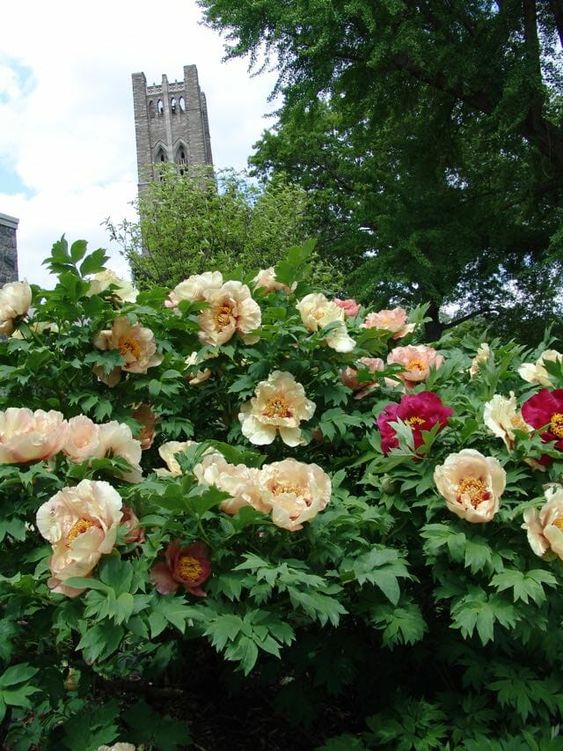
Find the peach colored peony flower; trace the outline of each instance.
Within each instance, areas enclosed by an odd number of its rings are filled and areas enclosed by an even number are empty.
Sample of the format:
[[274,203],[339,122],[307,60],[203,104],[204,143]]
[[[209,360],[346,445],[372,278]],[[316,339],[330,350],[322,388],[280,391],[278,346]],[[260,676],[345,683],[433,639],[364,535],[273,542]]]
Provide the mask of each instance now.
[[301,421],[308,420],[313,416],[316,405],[306,397],[303,386],[295,381],[291,373],[280,371],[272,371],[267,380],[259,383],[251,400],[241,406],[239,417],[242,432],[254,445],[263,445],[272,443],[278,431],[284,443],[290,446],[296,446],[304,443],[299,426]]
[[491,521],[498,510],[501,496],[506,484],[506,473],[498,461],[492,457],[486,457],[474,449],[464,449],[458,453],[450,454],[442,465],[435,467],[434,480],[439,493],[445,498],[448,509],[466,521],[476,523]]
[[84,590],[69,587],[63,583],[71,577],[88,577],[103,554],[110,554],[115,544],[117,529],[122,517],[122,500],[116,490],[107,482],[83,480],[77,486],[64,488],[38,509],[36,519],[37,527],[40,533],[53,546],[53,554],[49,564],[53,575],[48,582],[48,586],[55,591],[74,598]]
[[0,287],[0,335],[9,336],[13,333],[15,327],[14,323],[17,318],[24,315],[28,312],[32,299],[32,293],[31,288],[27,282],[10,282]]
[[106,291],[112,284],[117,288],[112,291],[112,295],[118,302],[135,302],[138,294],[136,290],[130,281],[121,279],[115,272],[109,269],[106,269],[95,274],[89,279],[90,287],[86,294],[89,297]]
[[485,424],[491,433],[502,439],[508,450],[511,450],[514,444],[515,435],[514,431],[518,430],[526,432],[530,432],[531,428],[524,420],[521,413],[517,408],[515,393],[511,391],[509,398],[495,394],[489,402],[485,403],[483,419]]
[[315,332],[333,323],[339,324],[330,331],[325,340],[328,346],[337,351],[344,353],[352,351],[355,346],[355,342],[348,334],[345,322],[345,311],[333,301],[329,301],[322,293],[313,293],[306,296],[296,305],[305,326],[310,332]]
[[546,369],[544,364],[546,361],[553,362],[563,360],[563,354],[555,350],[545,350],[535,363],[523,363],[518,369],[519,375],[526,381],[533,384],[538,384],[545,388],[553,388],[553,383]]
[[24,463],[49,459],[61,450],[65,442],[68,426],[61,413],[53,410],[46,412],[42,410],[32,411],[26,408],[9,408],[0,413],[0,464]]
[[223,278],[221,272],[215,271],[191,276],[177,285],[170,293],[165,305],[170,308],[177,307],[181,301],[197,302],[206,301],[208,291],[218,290],[223,284]]
[[563,485],[551,485],[545,491],[546,504],[539,510],[533,508],[527,509],[524,513],[524,523],[521,527],[526,530],[530,545],[535,554],[542,557],[550,550],[563,561]]
[[100,331],[95,338],[93,345],[102,350],[119,350],[126,363],[114,369],[110,374],[106,374],[100,366],[95,366],[94,371],[100,380],[110,386],[114,386],[120,379],[122,371],[137,373],[146,373],[148,368],[154,367],[160,364],[163,358],[156,351],[156,344],[154,334],[150,329],[143,327],[139,324],[131,324],[127,317],[122,316],[115,318],[111,330]]
[[397,307],[392,309],[386,309],[376,312],[368,314],[362,326],[364,328],[375,328],[392,332],[392,339],[397,339],[402,338],[415,330],[415,323],[408,323],[407,313],[402,307]]
[[142,426],[139,432],[139,439],[142,451],[148,450],[152,445],[154,440],[157,417],[148,403],[142,403],[135,406],[131,416]]
[[331,479],[317,464],[306,464],[289,458],[264,466],[260,473],[260,484],[263,494],[264,503],[270,506],[273,524],[290,531],[297,531],[303,528],[303,523],[312,519],[327,506],[331,495]]
[[197,542],[182,548],[179,540],[175,540],[167,546],[164,561],[158,562],[153,566],[150,572],[150,577],[158,592],[164,595],[174,593],[181,585],[188,593],[201,597],[205,597],[206,593],[200,586],[211,576],[211,563],[208,556],[207,546],[202,542]]
[[230,340],[235,333],[240,333],[244,341],[248,343],[256,341],[256,336],[249,336],[258,329],[261,324],[261,308],[251,296],[248,286],[236,281],[228,281],[218,289],[209,290],[206,294],[206,299],[210,307],[202,311],[199,317],[200,331],[199,336],[202,343],[210,345],[221,345]]
[[255,468],[250,468],[242,464],[237,465],[229,464],[219,452],[210,449],[204,456],[199,464],[194,467],[194,474],[201,485],[212,485],[225,493],[229,493],[231,497],[223,501],[220,506],[221,510],[231,515],[236,514],[243,506],[249,506],[261,512],[269,512],[269,506],[264,503],[259,483],[260,471]]
[[344,385],[356,392],[353,399],[360,400],[372,392],[378,381],[360,381],[358,378],[359,370],[366,369],[371,373],[375,373],[384,369],[385,365],[381,358],[375,358],[365,357],[359,359],[356,364],[359,369],[348,367],[341,372],[341,380]]
[[111,746],[104,745],[99,747],[96,751],[136,751],[136,747],[132,744],[119,742]]
[[479,371],[482,364],[486,363],[491,355],[491,351],[488,343],[482,343],[478,349],[475,357],[472,361],[469,369],[470,379],[474,379]]
[[347,317],[353,317],[357,315],[361,307],[359,303],[354,299],[350,298],[348,299],[344,299],[334,298],[335,304],[342,309]]
[[293,292],[297,285],[296,281],[290,287],[287,285],[277,281],[274,267],[270,267],[267,269],[260,270],[253,280],[254,287],[264,289],[266,293],[269,293],[276,290],[281,290],[287,293]]
[[133,437],[130,427],[125,424],[112,421],[99,426],[99,437],[98,458],[106,457],[110,458],[121,457],[125,459],[132,467],[122,474],[122,479],[132,483],[139,483],[142,479],[142,471],[140,464],[142,453],[140,441]]
[[95,424],[91,419],[84,415],[80,415],[69,419],[65,442],[62,448],[63,452],[74,462],[81,462],[93,457],[99,456],[99,448],[100,430],[99,425]]
[[407,388],[412,388],[418,383],[424,381],[428,378],[431,368],[439,368],[445,359],[433,348],[425,345],[409,346],[394,348],[389,354],[387,358],[388,364],[398,364],[404,367],[405,371],[395,375],[403,382]]
[[182,469],[176,457],[177,454],[184,453],[189,448],[198,444],[189,440],[184,442],[174,441],[167,442],[161,445],[158,450],[161,457],[166,464],[168,468],[160,468],[156,469],[156,473],[162,477],[172,476],[175,477],[182,475]]

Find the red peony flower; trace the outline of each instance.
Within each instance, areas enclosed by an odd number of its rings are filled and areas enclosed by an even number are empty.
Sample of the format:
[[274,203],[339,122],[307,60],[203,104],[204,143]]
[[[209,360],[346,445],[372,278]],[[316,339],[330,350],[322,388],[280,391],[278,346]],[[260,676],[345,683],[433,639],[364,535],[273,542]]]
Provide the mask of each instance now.
[[[563,389],[550,390],[544,389],[528,399],[522,406],[521,412],[525,422],[536,429],[547,428],[540,434],[543,442],[555,442],[555,446],[559,451],[563,451]],[[545,464],[551,461],[550,457],[544,456],[540,461]]]
[[452,408],[444,405],[437,394],[428,391],[415,394],[403,396],[399,404],[392,403],[386,406],[382,413],[377,417],[377,425],[382,437],[382,449],[385,454],[389,453],[391,449],[399,446],[396,432],[391,423],[401,420],[410,426],[413,434],[415,449],[423,444],[422,432],[431,430],[438,422],[442,428],[446,426],[448,419],[453,413]]
[[169,544],[165,552],[165,561],[158,562],[152,568],[150,574],[151,580],[160,594],[169,594],[176,591],[180,585],[193,595],[205,598],[206,594],[200,585],[206,581],[211,574],[211,563],[209,559],[207,546],[201,542],[197,542],[182,548],[178,539]]

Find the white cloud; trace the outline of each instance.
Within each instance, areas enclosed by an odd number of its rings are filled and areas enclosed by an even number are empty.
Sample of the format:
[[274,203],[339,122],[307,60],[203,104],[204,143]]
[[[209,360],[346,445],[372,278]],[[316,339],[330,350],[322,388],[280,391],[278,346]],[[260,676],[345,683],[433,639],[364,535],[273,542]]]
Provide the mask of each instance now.
[[[207,98],[215,166],[243,168],[260,133],[272,123],[262,116],[274,108],[266,100],[274,82],[273,74],[250,78],[245,60],[222,63],[223,43],[219,35],[199,24],[200,12],[193,0],[166,0],[157,7],[147,0],[99,0],[91,5],[61,0],[51,3],[21,0],[3,10],[3,27],[11,30],[0,38],[0,167],[16,173],[26,190],[13,192],[0,185],[0,211],[20,218],[18,237],[20,275],[35,283],[46,283],[47,275],[40,265],[53,242],[65,231],[69,240],[85,237],[93,247],[110,244],[100,224],[107,215],[117,221],[132,216],[129,204],[136,195],[136,158],[130,73],[144,70],[149,84],[167,74],[169,80],[182,79],[184,64],[197,64],[200,82]],[[124,271],[124,263],[115,248],[112,252],[115,270]]]

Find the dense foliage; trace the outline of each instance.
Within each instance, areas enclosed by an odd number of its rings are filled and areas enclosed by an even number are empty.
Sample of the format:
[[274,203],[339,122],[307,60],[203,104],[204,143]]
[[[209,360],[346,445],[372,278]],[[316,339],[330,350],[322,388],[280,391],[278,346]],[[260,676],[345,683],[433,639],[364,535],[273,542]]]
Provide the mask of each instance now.
[[191,274],[200,273],[211,267],[267,268],[282,258],[287,248],[301,241],[306,234],[306,197],[303,189],[277,178],[263,185],[234,170],[212,171],[209,167],[193,166],[180,172],[175,164],[163,164],[160,168],[160,179],[147,183],[136,202],[138,221],[116,224],[108,220],[107,225],[111,238],[119,242],[130,264],[137,283],[141,288],[155,284],[173,286]]
[[563,642],[563,359],[547,337],[536,351],[496,339],[486,345],[467,336],[458,346],[427,347],[420,340],[425,309],[369,311],[350,300],[334,302],[310,287],[312,244],[292,248],[274,271],[236,278],[211,271],[168,289],[156,287],[139,295],[104,271],[105,253],[61,240],[46,263],[59,280],[51,291],[16,283],[0,289],[0,427],[1,551],[0,734],[6,750],[93,751],[116,742],[116,750],[198,748],[196,697],[204,694],[218,728],[237,696],[244,696],[245,716],[261,701],[261,718],[277,715],[284,726],[302,728],[286,748],[331,751],[558,751],[563,692],[560,664]]
[[563,148],[560,43],[563,32],[563,9],[559,1],[505,0],[501,2],[422,0],[301,0],[296,2],[200,0],[210,24],[227,35],[229,56],[249,56],[259,66],[263,56],[279,73],[278,90],[284,95],[277,125],[264,134],[251,161],[259,174],[285,174],[308,191],[323,250],[349,274],[347,292],[381,307],[395,301],[410,305],[430,301],[430,339],[438,338],[445,321],[479,315],[495,322],[496,330],[537,341],[547,319],[560,322],[563,232],[561,218]]

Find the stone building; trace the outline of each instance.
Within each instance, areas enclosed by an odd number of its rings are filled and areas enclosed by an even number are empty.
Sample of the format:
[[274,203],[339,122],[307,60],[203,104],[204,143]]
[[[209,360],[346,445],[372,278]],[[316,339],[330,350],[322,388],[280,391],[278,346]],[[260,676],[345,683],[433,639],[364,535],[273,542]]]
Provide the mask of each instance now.
[[155,178],[155,164],[166,162],[176,163],[180,165],[212,165],[212,157],[207,110],[205,94],[200,90],[196,65],[186,65],[184,69],[183,81],[169,82],[166,75],[162,75],[162,82],[148,87],[144,73],[133,73],[132,77],[139,185],[139,192],[151,180]]
[[17,246],[16,235],[19,220],[13,217],[0,213],[0,286],[8,282],[18,280]]

